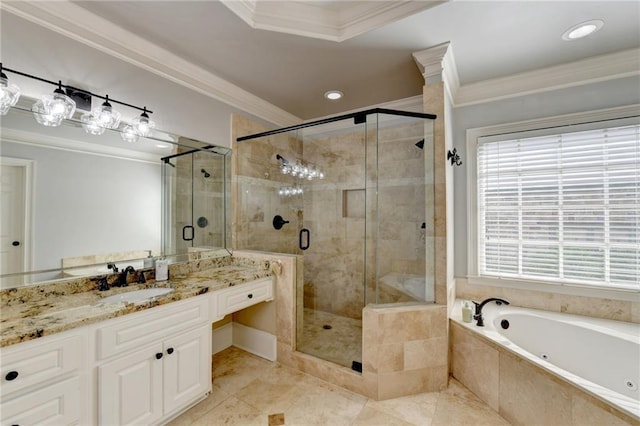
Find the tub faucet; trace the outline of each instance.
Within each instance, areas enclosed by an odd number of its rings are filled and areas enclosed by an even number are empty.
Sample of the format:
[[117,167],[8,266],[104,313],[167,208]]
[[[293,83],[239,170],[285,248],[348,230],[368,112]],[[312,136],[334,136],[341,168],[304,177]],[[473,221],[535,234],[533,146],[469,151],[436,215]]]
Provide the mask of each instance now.
[[482,309],[488,302],[495,301],[499,305],[505,304],[507,305],[511,304],[509,302],[503,299],[497,298],[488,298],[479,303],[474,301],[475,309],[475,313],[472,319],[476,319],[476,325],[480,327],[484,327],[484,323],[482,313]]
[[120,280],[118,284],[119,287],[123,287],[128,285],[128,275],[129,273],[133,274],[137,271],[131,266],[127,266],[123,271],[120,277]]

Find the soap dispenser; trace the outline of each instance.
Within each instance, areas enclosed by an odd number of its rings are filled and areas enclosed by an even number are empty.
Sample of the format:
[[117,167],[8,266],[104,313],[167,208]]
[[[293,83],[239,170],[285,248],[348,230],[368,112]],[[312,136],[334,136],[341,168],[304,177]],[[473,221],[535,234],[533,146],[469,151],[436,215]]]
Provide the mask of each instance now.
[[152,255],[152,251],[150,250],[148,250],[148,256],[143,261],[143,268],[152,268],[154,265],[154,259]]
[[473,312],[471,304],[468,300],[464,300],[462,306],[462,318],[463,322],[467,323],[471,323],[472,322]]

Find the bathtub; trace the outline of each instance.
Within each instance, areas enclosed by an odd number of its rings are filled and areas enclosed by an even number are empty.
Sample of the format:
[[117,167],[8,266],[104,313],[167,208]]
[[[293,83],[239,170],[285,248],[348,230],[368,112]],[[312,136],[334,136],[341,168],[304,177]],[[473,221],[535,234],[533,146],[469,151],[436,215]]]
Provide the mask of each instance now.
[[461,301],[457,300],[452,313],[452,319],[544,369],[625,412],[640,420],[640,324],[609,320],[523,308],[519,308],[505,305],[499,306],[492,302],[486,305],[483,310],[485,327],[477,327],[474,322],[464,324],[461,320]]

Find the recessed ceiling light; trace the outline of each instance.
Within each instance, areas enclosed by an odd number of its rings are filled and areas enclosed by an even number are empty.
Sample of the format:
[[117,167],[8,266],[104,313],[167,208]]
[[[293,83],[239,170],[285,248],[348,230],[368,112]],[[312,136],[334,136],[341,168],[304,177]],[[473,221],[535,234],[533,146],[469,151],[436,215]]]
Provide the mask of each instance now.
[[590,20],[573,26],[563,33],[562,39],[566,41],[574,40],[582,38],[594,33],[602,28],[604,24],[604,21],[598,19],[594,20]]
[[341,99],[344,95],[341,91],[335,90],[329,90],[331,91],[327,91],[324,95],[325,98],[333,101]]
[[156,144],[156,147],[162,149],[166,149],[170,147],[169,145],[165,144]]

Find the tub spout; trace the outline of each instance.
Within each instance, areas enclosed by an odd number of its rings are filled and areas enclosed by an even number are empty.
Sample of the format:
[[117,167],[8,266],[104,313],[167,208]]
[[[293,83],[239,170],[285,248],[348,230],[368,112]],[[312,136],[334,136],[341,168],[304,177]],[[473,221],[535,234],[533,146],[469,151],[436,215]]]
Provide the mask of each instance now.
[[482,308],[488,303],[492,301],[496,301],[496,304],[500,305],[504,304],[509,305],[510,303],[506,300],[498,298],[488,298],[479,303],[474,301],[473,302],[475,306],[475,313],[473,317],[477,322],[476,323],[477,326],[482,327],[484,326],[484,322],[482,314]]

